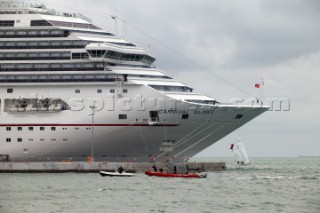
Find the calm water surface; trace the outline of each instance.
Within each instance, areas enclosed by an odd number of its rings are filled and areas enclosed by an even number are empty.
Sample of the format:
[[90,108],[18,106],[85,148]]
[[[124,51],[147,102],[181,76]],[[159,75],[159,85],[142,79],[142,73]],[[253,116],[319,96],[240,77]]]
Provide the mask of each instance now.
[[216,161],[224,160],[228,167],[226,171],[209,173],[207,179],[171,179],[152,177],[148,177],[143,174],[138,174],[134,177],[128,178],[102,177],[98,174],[80,174],[76,173],[56,174],[0,174],[0,213],[11,213],[32,212],[47,213],[66,212],[77,213],[92,212],[96,213],[103,212],[198,212],[206,213],[213,212],[261,212],[316,213],[320,212],[320,158],[253,158],[250,165],[240,168],[234,165],[231,159],[200,159],[203,161],[207,160]]

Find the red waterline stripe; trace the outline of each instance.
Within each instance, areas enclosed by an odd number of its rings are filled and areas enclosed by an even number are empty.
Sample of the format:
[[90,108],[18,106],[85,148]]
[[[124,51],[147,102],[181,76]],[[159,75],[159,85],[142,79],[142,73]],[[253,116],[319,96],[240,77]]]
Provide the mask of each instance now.
[[81,126],[88,127],[92,126],[109,127],[117,127],[136,126],[163,126],[172,127],[179,126],[179,124],[157,124],[153,125],[145,124],[92,124],[94,125],[90,124],[0,124],[0,127],[26,127],[24,126],[33,127],[38,127],[57,126],[61,126],[66,127],[64,126],[77,127]]

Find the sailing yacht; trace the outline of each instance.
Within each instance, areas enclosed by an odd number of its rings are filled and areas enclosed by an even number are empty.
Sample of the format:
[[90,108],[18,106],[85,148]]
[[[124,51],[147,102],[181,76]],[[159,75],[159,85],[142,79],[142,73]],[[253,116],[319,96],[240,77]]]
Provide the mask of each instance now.
[[245,147],[241,137],[239,137],[237,143],[235,144],[231,144],[230,150],[231,149],[233,151],[236,163],[239,165],[245,165],[250,163]]
[[267,106],[243,105],[235,105],[231,103],[223,103],[202,93],[197,93],[189,86],[173,78],[154,66],[156,58],[148,51],[132,43],[125,38],[113,34],[93,24],[91,19],[79,13],[61,12],[48,8],[44,5],[2,0],[0,4],[0,155],[9,156],[11,160],[20,161],[29,160],[35,161],[42,160],[83,159],[90,158],[112,161],[146,161],[150,156],[180,158],[195,155],[267,110]]

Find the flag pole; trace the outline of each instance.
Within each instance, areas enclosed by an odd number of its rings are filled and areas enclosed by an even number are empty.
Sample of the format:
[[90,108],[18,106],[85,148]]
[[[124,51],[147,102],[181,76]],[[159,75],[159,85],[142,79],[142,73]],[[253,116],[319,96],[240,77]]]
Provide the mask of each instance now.
[[261,107],[263,104],[263,95],[264,81],[262,77],[261,82]]

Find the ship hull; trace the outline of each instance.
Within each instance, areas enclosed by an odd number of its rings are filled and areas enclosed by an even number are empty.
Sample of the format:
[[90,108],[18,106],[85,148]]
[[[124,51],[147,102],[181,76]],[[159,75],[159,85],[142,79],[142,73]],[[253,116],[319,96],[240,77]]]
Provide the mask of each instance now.
[[[143,85],[133,85],[129,84],[121,86],[128,89],[128,94],[96,94],[97,88],[101,88],[102,91],[109,91],[117,86],[112,84],[82,85],[51,85],[49,90],[46,86],[18,86],[10,85],[14,92],[14,96],[7,94],[3,94],[3,100],[14,97],[24,97],[35,96],[45,98],[58,98],[63,100],[72,108],[59,112],[4,112],[6,108],[3,101],[0,117],[0,154],[9,155],[11,160],[83,160],[90,156],[97,160],[118,161],[145,161],[155,157],[181,159],[187,156],[191,157],[208,147],[263,112],[268,108],[256,107],[241,107],[214,105],[196,105],[169,98],[164,94]],[[157,118],[150,118],[150,111],[158,111]],[[75,88],[80,88],[81,94],[74,94]],[[126,119],[119,119],[119,114],[126,115]],[[94,103],[96,108],[92,111],[90,107]],[[11,141],[7,142],[8,137]]]

